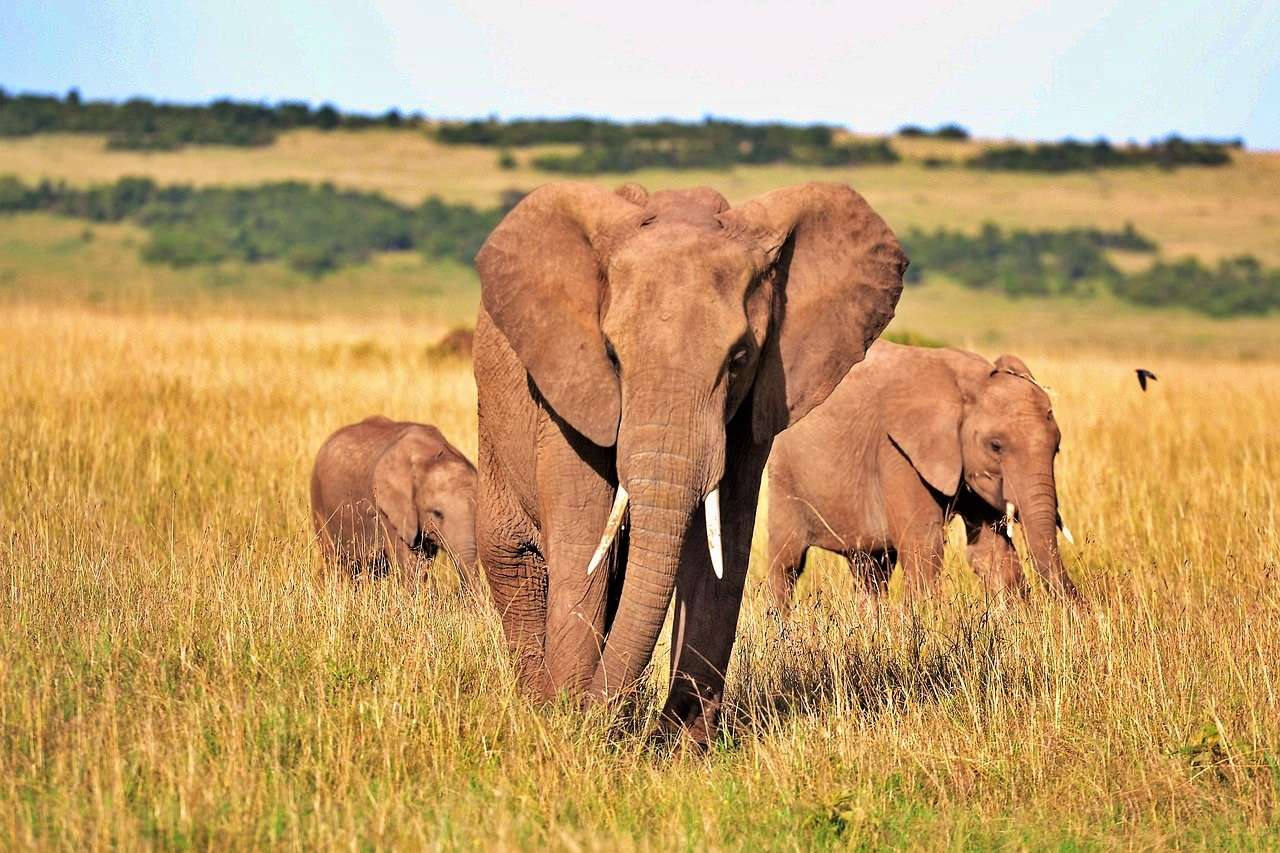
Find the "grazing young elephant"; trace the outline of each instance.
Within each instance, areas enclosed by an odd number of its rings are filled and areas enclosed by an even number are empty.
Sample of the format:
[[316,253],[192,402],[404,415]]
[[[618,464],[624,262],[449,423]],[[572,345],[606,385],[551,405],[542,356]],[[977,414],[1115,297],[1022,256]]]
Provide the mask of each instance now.
[[318,452],[311,480],[312,511],[316,534],[327,557],[356,574],[384,575],[393,564],[408,572],[434,560],[439,550],[445,550],[454,562],[464,589],[472,587],[476,569],[476,549],[474,533],[476,470],[461,452],[454,448],[434,426],[374,416],[342,428],[327,439]]
[[852,188],[827,183],[781,188],[735,208],[711,188],[653,193],[631,183],[614,192],[583,183],[553,183],[531,192],[505,217],[476,257],[483,299],[473,347],[479,406],[480,495],[477,534],[487,576],[522,687],[542,697],[561,691],[593,703],[629,693],[647,668],[674,595],[670,690],[663,712],[664,725],[704,744],[714,731],[742,599],[761,476],[774,435],[822,401],[889,322],[900,292],[906,259],[889,227]]
[[1061,562],[1056,535],[1060,524],[1053,465],[1061,437],[1047,396],[1020,359],[1006,354],[992,364],[976,354],[959,350],[907,347],[881,341],[872,346],[865,361],[851,369],[831,396],[803,421],[777,437],[769,465],[768,526],[769,576],[774,605],[786,613],[808,549],[814,545],[843,555],[869,597],[883,594],[898,558],[902,560],[911,594],[932,588],[941,566],[946,523],[956,514],[965,521],[970,562],[988,587],[1003,594],[1025,594],[1026,582],[1008,531],[1014,517],[1023,523],[1033,564],[1052,592],[1074,597],[1077,591]]

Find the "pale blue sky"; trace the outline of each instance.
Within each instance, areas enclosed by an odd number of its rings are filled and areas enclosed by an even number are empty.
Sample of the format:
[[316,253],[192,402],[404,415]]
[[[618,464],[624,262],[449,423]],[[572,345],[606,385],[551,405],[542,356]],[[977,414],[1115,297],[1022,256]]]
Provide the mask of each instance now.
[[1147,138],[1173,131],[1189,135],[1244,136],[1252,148],[1280,148],[1280,1],[1242,3],[1219,0],[1075,0],[1071,2],[825,2],[810,0],[655,0],[626,4],[556,0],[517,2],[283,2],[3,0],[0,4],[0,85],[7,89],[61,92],[76,84],[86,97],[146,95],[196,102],[227,94],[246,99],[331,101],[345,108],[379,111],[392,106],[439,116],[588,114],[623,118],[727,116],[754,120],[825,121],[877,133],[907,123],[961,122],[981,136]]

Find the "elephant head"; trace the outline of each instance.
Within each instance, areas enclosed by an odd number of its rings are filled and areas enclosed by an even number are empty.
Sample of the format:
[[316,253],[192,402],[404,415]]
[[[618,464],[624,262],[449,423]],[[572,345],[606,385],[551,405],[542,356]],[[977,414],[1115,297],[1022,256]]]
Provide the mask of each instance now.
[[477,473],[468,461],[441,444],[444,439],[437,436],[420,437],[411,433],[402,438],[379,459],[374,468],[374,498],[381,522],[389,535],[406,547],[432,560],[442,549],[453,561],[465,586],[474,575],[477,553],[474,525]]
[[1010,522],[1017,518],[1023,523],[1033,566],[1058,592],[1075,595],[1075,589],[1062,566],[1057,540],[1060,525],[1054,465],[1061,438],[1049,398],[1022,360],[1010,355],[1001,356],[993,365],[969,353],[948,353],[951,366],[920,375],[921,382],[910,393],[910,401],[894,408],[889,434],[928,485],[943,495],[954,496],[962,483]]
[[907,261],[890,229],[859,195],[845,185],[811,184],[773,191],[735,209],[710,188],[650,194],[632,183],[615,193],[581,183],[557,183],[535,190],[507,215],[477,255],[484,309],[509,342],[553,417],[599,446],[614,448],[619,495],[597,557],[604,553],[626,507],[631,511],[629,558],[621,599],[592,686],[593,696],[611,695],[632,685],[648,662],[671,599],[682,546],[695,515],[704,503],[712,566],[721,573],[718,486],[726,466],[726,425],[737,417],[758,443],[767,440],[825,399],[891,319]]

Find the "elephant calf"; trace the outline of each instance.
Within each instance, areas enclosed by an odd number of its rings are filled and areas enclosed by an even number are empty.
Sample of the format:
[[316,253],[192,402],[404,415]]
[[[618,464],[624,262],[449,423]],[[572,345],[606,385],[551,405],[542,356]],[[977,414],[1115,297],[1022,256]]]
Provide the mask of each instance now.
[[881,341],[872,345],[864,362],[850,369],[834,392],[805,419],[777,437],[769,465],[769,577],[774,604],[785,613],[810,546],[822,547],[844,556],[868,596],[882,594],[900,557],[912,594],[932,587],[941,566],[946,523],[956,514],[965,522],[970,562],[988,587],[1003,594],[1025,594],[1026,582],[1008,530],[1015,516],[1023,523],[1033,564],[1053,592],[1074,597],[1077,592],[1061,561],[1057,542],[1058,508],[1053,464],[1061,438],[1048,397],[1022,361],[1006,354],[992,364],[976,354],[959,350],[907,347]]
[[433,561],[441,548],[452,557],[464,589],[472,587],[475,575],[476,547],[474,534],[476,469],[434,426],[374,416],[340,429],[328,438],[318,452],[311,480],[312,513],[317,536],[327,557],[354,574],[384,575],[393,564],[408,572]]

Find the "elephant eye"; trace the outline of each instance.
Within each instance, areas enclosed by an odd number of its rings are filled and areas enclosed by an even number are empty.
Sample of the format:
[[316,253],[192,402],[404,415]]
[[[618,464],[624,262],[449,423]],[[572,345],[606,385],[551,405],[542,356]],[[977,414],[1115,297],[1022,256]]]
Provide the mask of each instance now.
[[729,362],[729,368],[731,372],[739,370],[744,367],[748,359],[748,353],[746,347],[739,347],[730,355]]
[[990,448],[993,453],[998,454],[1002,453],[1003,445],[998,439],[992,439],[989,443]]
[[443,514],[441,511],[432,509],[431,512],[432,517],[436,520],[439,521],[443,519]]

